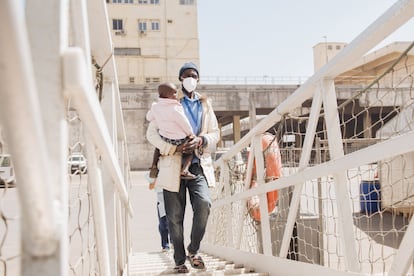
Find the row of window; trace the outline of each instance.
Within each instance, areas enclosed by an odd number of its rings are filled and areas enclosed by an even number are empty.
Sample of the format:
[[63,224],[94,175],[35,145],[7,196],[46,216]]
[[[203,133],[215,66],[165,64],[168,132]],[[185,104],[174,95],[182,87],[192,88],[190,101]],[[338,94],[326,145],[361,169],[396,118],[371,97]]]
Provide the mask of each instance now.
[[[138,30],[141,31],[145,31],[149,30],[154,31],[159,31],[160,29],[160,24],[159,20],[139,20],[138,23]],[[119,31],[124,30],[123,21],[122,19],[113,19],[112,22],[112,29],[116,31]]]
[[[328,45],[327,48],[328,50],[332,50],[333,48],[333,46],[332,45]],[[340,45],[336,45],[336,50],[340,50],[341,48],[341,46]]]
[[115,47],[114,50],[114,54],[117,56],[140,56],[141,54],[141,48],[119,48]]
[[[149,78],[151,77],[147,77],[145,78],[145,82],[146,84],[155,83],[159,83],[161,82],[161,78],[157,77]],[[129,77],[129,83],[132,84],[136,83],[136,78],[134,77]]]
[[[134,2],[138,3],[139,4],[147,4],[156,5],[160,4],[160,0],[111,0],[111,3],[118,4],[134,4]],[[195,0],[180,0],[179,3],[181,5],[193,5],[195,4]],[[110,0],[107,0],[107,2],[108,4]]]
[[[114,50],[115,57],[116,56],[140,56],[141,54],[141,48],[119,48],[115,47]],[[146,84],[155,83],[159,83],[161,82],[161,78],[157,77],[144,77],[146,78],[144,80]],[[129,77],[129,83],[132,84],[136,83],[136,78],[134,77]]]

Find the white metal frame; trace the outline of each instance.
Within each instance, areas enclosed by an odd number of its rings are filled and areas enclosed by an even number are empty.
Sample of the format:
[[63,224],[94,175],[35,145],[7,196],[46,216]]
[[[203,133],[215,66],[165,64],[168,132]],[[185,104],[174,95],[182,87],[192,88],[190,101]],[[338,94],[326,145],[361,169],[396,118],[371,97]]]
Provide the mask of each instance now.
[[[394,138],[344,156],[338,120],[336,95],[333,80],[338,75],[351,68],[353,64],[365,54],[398,28],[414,16],[414,0],[401,0],[396,3],[357,37],[335,57],[310,78],[272,112],[258,124],[225,154],[221,158],[218,163],[222,170],[227,166],[226,162],[247,146],[251,145],[256,158],[260,161],[260,145],[255,138],[281,120],[282,116],[298,107],[306,100],[314,96],[311,112],[300,163],[299,171],[295,174],[261,185],[254,189],[247,190],[213,202],[213,210],[250,197],[258,195],[265,199],[266,192],[292,186],[295,188],[289,211],[289,215],[280,251],[278,257],[269,256],[269,250],[266,245],[269,241],[271,235],[262,228],[269,229],[268,215],[261,218],[264,254],[243,253],[234,248],[220,246],[204,242],[201,247],[206,252],[233,259],[246,264],[250,264],[260,271],[268,272],[272,275],[299,275],[305,271],[311,275],[351,275],[360,273],[355,244],[348,241],[354,241],[352,215],[350,206],[346,196],[347,190],[345,174],[346,170],[360,165],[372,163],[385,158],[412,151],[414,144],[414,132],[409,132]],[[328,172],[334,176],[338,198],[337,207],[339,214],[341,239],[344,246],[344,253],[347,272],[342,272],[315,265],[311,268],[308,264],[286,260],[283,256],[287,254],[294,222],[299,206],[299,198],[305,181],[324,176]],[[308,164],[318,116],[323,101],[328,132],[329,148],[332,155],[332,161],[311,167]],[[414,254],[414,249],[412,245],[414,219],[410,223],[392,267],[391,275],[404,275]],[[264,206],[260,206],[261,214],[267,214],[266,200],[262,200]],[[250,179],[252,167],[249,160],[246,179]],[[263,170],[262,163],[258,163],[257,170]]]
[[[68,177],[67,173],[68,131],[66,116],[68,103],[75,107],[85,127],[88,152],[88,181],[93,199],[93,207],[100,275],[115,275],[128,274],[127,263],[131,248],[129,232],[129,218],[133,213],[127,191],[129,168],[125,134],[111,39],[105,1],[95,0],[69,0],[21,1],[6,0],[0,2],[0,30],[3,37],[0,42],[1,80],[0,122],[13,157],[21,206],[22,240],[22,275],[68,275]],[[103,67],[104,83],[104,100],[100,103],[95,92],[91,56]],[[41,162],[33,162],[33,156],[37,157]],[[105,175],[103,180],[102,169]]]

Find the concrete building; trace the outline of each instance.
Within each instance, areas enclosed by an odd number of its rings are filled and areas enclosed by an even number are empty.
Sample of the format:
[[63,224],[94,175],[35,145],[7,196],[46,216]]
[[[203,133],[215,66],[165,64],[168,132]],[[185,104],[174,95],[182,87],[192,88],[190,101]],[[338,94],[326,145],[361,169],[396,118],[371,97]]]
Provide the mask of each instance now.
[[107,4],[110,26],[114,47],[114,52],[120,85],[131,84],[152,84],[167,81],[177,81],[177,72],[181,65],[190,60],[199,66],[199,44],[197,12],[197,0],[107,0]]
[[316,44],[313,48],[314,71],[315,72],[316,72],[324,65],[341,51],[347,44],[348,43],[338,42],[323,42]]

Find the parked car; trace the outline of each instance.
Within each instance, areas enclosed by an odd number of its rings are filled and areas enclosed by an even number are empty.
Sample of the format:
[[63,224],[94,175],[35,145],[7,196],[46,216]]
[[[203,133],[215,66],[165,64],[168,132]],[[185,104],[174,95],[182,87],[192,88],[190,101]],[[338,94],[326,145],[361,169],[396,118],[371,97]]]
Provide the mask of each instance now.
[[[246,168],[246,164],[242,157],[242,155],[240,152],[233,156],[232,158],[229,162],[229,168],[232,175],[238,179],[242,179],[244,175]],[[218,148],[214,154],[213,152],[213,158],[214,162],[221,158],[221,156],[229,150],[228,148]],[[218,182],[218,172],[216,169],[216,179]]]
[[[233,156],[229,163],[231,169],[235,169],[239,172],[242,172],[245,168],[244,169],[245,163],[244,159],[243,161],[242,153],[238,152],[235,156]],[[226,148],[218,148],[216,152],[213,155],[213,160],[216,161],[225,153],[230,149]]]
[[9,154],[0,154],[0,186],[4,187],[6,184],[10,186],[14,186],[15,184],[15,177],[13,165],[11,157]]
[[70,155],[68,159],[68,168],[71,174],[83,174],[87,172],[87,160],[82,153],[74,153]]

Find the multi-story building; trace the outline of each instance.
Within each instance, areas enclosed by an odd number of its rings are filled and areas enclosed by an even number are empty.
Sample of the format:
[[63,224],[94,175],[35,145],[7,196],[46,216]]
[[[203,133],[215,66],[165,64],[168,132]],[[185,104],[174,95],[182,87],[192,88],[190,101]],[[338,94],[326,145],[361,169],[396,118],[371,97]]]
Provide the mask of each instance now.
[[199,64],[199,48],[197,6],[196,0],[107,0],[109,21],[112,34],[119,84],[148,84],[169,81],[177,82],[178,71],[182,64],[189,61]]

